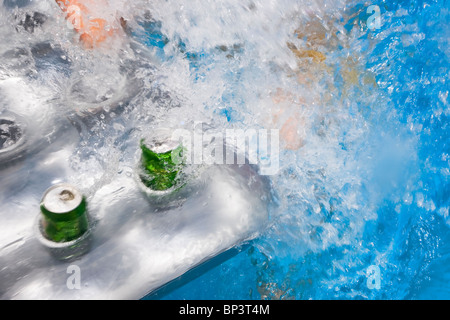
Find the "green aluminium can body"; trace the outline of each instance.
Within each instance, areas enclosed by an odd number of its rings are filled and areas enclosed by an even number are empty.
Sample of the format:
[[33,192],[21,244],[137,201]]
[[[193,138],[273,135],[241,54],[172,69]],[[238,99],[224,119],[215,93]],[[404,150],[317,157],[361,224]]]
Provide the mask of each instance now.
[[182,177],[183,159],[183,148],[181,144],[173,141],[154,142],[147,144],[145,140],[141,139],[140,145],[142,153],[141,158],[141,166],[140,179],[145,186],[146,187],[154,191],[176,190],[183,185]]
[[44,235],[48,240],[55,242],[67,242],[75,240],[79,238],[88,231],[89,227],[87,212],[86,200],[80,192],[72,186],[67,184],[60,184],[52,187],[46,191],[42,199],[40,207],[43,218],[42,223]]

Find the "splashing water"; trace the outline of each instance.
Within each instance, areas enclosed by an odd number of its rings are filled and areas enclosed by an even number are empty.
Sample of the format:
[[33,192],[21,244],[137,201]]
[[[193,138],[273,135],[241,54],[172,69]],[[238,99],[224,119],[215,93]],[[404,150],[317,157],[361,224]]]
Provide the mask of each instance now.
[[[447,1],[373,1],[381,14],[379,27],[371,28],[369,22],[373,15],[363,1],[257,1],[132,1],[111,0],[109,9],[127,20],[128,41],[113,44],[113,49],[86,51],[77,42],[58,7],[50,1],[27,5],[4,0],[0,13],[0,102],[0,115],[8,110],[24,116],[37,115],[29,129],[42,137],[58,131],[59,119],[70,119],[80,134],[69,141],[76,144],[76,153],[70,156],[71,166],[76,173],[68,179],[86,190],[97,190],[118,174],[131,174],[140,136],[158,127],[189,128],[192,123],[201,122],[214,129],[247,128],[279,129],[281,138],[280,169],[277,175],[269,177],[275,200],[269,224],[259,238],[242,247],[239,254],[174,290],[151,295],[147,298],[194,299],[413,299],[450,297],[449,240],[450,151],[448,144],[449,9]],[[25,21],[31,11],[45,15],[44,23],[35,22],[31,33]],[[380,272],[379,288],[371,288],[368,270],[375,265]],[[27,93],[20,103],[15,96],[17,91]]]

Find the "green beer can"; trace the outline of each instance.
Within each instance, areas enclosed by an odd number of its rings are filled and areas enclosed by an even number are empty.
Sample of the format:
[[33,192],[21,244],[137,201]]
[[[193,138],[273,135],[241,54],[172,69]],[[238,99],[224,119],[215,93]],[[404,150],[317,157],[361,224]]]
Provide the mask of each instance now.
[[44,217],[44,227],[45,233],[48,239],[55,242],[66,242],[74,240],[82,236],[88,229],[88,223],[86,211],[86,201],[83,195],[73,187],[65,184],[61,184],[52,187],[46,191],[41,202],[41,211]]
[[77,257],[85,253],[88,249],[89,235],[90,231],[86,200],[84,196],[74,187],[68,184],[58,184],[50,188],[45,192],[40,205],[41,213],[37,223],[39,232],[38,236],[41,242],[58,258],[64,260]]
[[153,145],[146,144],[144,139],[142,139],[140,145],[142,152],[141,162],[142,170],[140,177],[145,186],[155,191],[163,191],[175,188],[180,185],[182,172],[182,165],[177,160],[182,158],[183,149],[180,144],[169,141]]
[[154,204],[158,206],[174,205],[174,201],[178,202],[185,198],[187,177],[184,150],[182,143],[171,139],[171,131],[167,130],[158,130],[153,132],[153,137],[142,139],[140,141],[140,149],[141,153],[137,171],[137,181],[141,190],[149,199]]

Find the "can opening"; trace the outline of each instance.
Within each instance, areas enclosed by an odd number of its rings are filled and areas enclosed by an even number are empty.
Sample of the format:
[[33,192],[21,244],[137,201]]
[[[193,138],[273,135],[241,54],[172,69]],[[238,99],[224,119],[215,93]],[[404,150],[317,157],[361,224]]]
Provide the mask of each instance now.
[[60,194],[60,199],[63,201],[70,201],[75,199],[75,196],[71,191],[67,190],[63,190]]

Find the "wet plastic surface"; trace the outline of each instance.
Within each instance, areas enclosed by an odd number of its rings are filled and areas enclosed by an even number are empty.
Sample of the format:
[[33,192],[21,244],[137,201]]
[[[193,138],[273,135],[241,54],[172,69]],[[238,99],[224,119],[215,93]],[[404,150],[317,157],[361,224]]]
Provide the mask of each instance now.
[[[35,225],[39,214],[39,202],[43,191],[53,182],[57,182],[62,177],[76,174],[67,164],[67,157],[71,150],[67,146],[76,136],[75,128],[69,126],[67,131],[54,143],[33,156],[33,161],[23,161],[0,173],[2,180],[15,181],[25,174],[27,178],[16,186],[16,193],[2,193],[0,212],[0,223],[5,231],[0,235],[0,298],[8,299],[137,299],[181,275],[195,266],[228,249],[254,237],[267,221],[267,187],[250,166],[214,166],[203,168],[199,177],[186,186],[182,201],[171,207],[154,206],[140,190],[134,178],[126,175],[115,177],[112,182],[102,186],[92,194],[87,195],[89,213],[94,222],[91,232],[91,250],[77,260],[64,262],[57,260],[39,240]],[[66,272],[71,264],[80,267],[81,290],[70,290],[67,284],[70,275]],[[59,139],[63,141],[64,149],[58,143]]]

